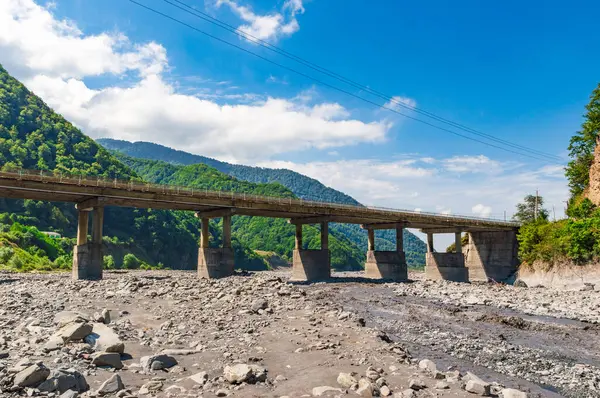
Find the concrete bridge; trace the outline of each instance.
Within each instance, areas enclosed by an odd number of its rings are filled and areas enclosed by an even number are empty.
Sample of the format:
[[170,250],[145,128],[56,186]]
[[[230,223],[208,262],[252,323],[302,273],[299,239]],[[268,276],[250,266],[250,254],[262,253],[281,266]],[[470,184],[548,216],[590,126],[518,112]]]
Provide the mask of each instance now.
[[[209,278],[225,277],[232,274],[234,269],[234,257],[231,245],[231,216],[239,215],[286,218],[297,227],[291,279],[299,281],[315,281],[329,278],[331,271],[328,244],[328,222],[359,224],[368,231],[368,248],[365,267],[365,277],[398,281],[407,281],[407,268],[403,246],[403,228],[416,228],[427,234],[426,276],[431,279],[444,279],[461,282],[488,278],[502,280],[514,273],[518,265],[516,233],[519,223],[481,218],[318,202],[295,199],[259,196],[240,193],[201,190],[192,188],[103,179],[94,177],[78,177],[30,171],[0,172],[0,197],[19,199],[72,202],[79,212],[77,242],[73,252],[73,279],[101,279],[103,266],[102,233],[105,206],[116,206],[194,211],[202,224],[198,258],[198,273],[200,277]],[[301,226],[305,224],[321,224],[321,248],[317,250],[303,249]],[[375,248],[375,233],[376,229],[396,229],[396,251],[380,251]],[[455,233],[456,249],[455,253],[435,252],[433,245],[433,235],[439,233]],[[223,248],[209,248],[209,222],[211,218],[223,218]],[[462,248],[461,237],[463,231],[469,233],[469,243],[466,248]],[[88,243],[89,217],[92,213],[92,240]]]

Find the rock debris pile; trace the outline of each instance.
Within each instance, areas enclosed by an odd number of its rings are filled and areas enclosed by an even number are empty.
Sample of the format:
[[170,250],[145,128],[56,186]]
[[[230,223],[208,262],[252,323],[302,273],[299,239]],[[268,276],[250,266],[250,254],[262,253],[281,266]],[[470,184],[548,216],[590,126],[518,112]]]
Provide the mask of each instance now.
[[432,360],[414,358],[401,341],[367,325],[364,319],[335,300],[336,284],[302,286],[287,283],[285,274],[272,272],[241,275],[219,280],[200,280],[192,273],[174,271],[106,273],[104,281],[72,281],[67,274],[0,274],[0,296],[4,299],[0,308],[0,397],[34,396],[61,397],[269,397],[336,396],[430,397],[497,396],[508,398],[536,396],[519,390],[481,379],[470,373],[439,366]]

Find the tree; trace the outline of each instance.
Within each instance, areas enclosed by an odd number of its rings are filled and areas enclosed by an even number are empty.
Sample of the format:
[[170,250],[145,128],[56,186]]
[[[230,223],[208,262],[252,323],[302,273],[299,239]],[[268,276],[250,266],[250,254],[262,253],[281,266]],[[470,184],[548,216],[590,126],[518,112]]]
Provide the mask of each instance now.
[[594,157],[594,151],[599,139],[600,131],[600,85],[599,83],[590,96],[590,101],[586,106],[587,114],[583,117],[585,118],[580,130],[572,137],[568,148],[570,157],[572,158],[565,170],[571,193],[572,199],[582,193],[589,184],[589,173]]
[[517,204],[517,210],[514,216],[513,215],[513,220],[523,223],[530,223],[536,221],[547,221],[549,214],[547,210],[543,208],[544,201],[542,197],[536,194],[537,195],[529,195],[525,196],[523,203]]

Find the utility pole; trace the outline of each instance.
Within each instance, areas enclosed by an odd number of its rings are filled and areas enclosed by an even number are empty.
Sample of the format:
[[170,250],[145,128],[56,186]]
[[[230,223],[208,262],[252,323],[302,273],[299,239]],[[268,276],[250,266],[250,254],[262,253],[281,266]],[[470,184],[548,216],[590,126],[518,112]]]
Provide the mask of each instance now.
[[536,189],[535,201],[534,214],[534,220],[538,221],[537,220],[538,210],[538,201],[539,191],[540,190]]
[[552,208],[553,210],[553,221],[556,221],[556,218],[555,207],[554,204]]

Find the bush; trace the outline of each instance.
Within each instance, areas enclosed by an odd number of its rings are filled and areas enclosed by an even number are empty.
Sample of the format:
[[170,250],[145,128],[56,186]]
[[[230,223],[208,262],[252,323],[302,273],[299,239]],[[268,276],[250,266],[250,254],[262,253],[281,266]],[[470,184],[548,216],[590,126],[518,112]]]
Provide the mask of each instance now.
[[65,270],[71,269],[73,260],[72,255],[63,255],[59,257],[54,261],[54,267],[58,269]]
[[14,254],[14,249],[11,247],[0,247],[0,264],[8,264],[9,261]]
[[103,257],[103,268],[106,269],[114,269],[116,268],[114,259],[112,255],[107,255]]
[[129,253],[124,256],[123,261],[123,268],[130,269],[139,269],[141,262],[134,254]]

